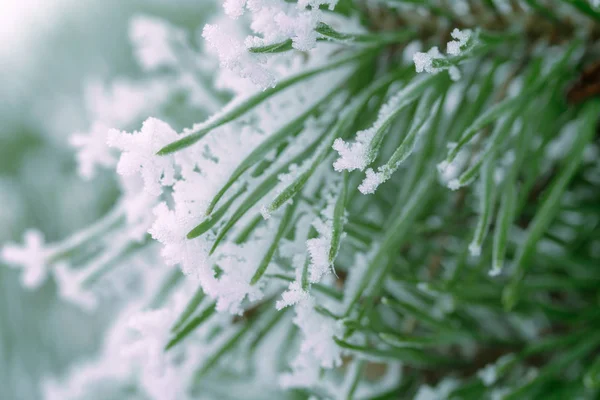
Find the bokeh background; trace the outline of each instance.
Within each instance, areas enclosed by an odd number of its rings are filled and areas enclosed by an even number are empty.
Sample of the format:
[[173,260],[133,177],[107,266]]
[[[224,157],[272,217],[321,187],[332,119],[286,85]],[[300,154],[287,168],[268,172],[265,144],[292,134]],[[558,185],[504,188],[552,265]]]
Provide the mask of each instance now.
[[[77,175],[75,157],[67,139],[74,132],[89,129],[93,117],[88,106],[90,94],[85,92],[91,82],[101,85],[120,79],[135,81],[144,74],[135,61],[128,37],[128,21],[135,15],[157,15],[183,28],[194,38],[194,32],[203,25],[214,9],[210,1],[174,0],[85,0],[0,0],[0,245],[8,241],[21,241],[24,230],[35,227],[44,233],[47,241],[56,241],[95,220],[113,204],[118,194],[117,186],[111,173],[101,174],[87,183]],[[20,285],[18,271],[0,264],[0,400],[33,400],[41,398],[39,387],[40,380],[47,376],[59,377],[71,365],[94,354],[99,346],[112,309],[120,304],[107,304],[92,314],[86,313],[58,298],[54,282],[50,278],[40,290],[30,291]],[[176,126],[203,118],[196,110],[182,110],[175,106],[167,113],[177,114]]]

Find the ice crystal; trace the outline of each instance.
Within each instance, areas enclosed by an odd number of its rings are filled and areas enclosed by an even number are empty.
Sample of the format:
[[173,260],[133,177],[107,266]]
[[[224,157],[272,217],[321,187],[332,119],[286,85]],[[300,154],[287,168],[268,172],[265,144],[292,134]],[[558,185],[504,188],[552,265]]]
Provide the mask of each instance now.
[[106,144],[107,141],[109,128],[102,123],[97,122],[92,125],[88,134],[76,133],[71,136],[70,140],[70,144],[77,149],[77,157],[79,173],[84,179],[91,179],[95,177],[97,167],[109,168],[116,164],[116,157]]
[[364,170],[368,164],[368,152],[369,146],[375,134],[374,130],[370,130],[366,131],[357,132],[356,141],[349,144],[340,138],[336,139],[333,145],[333,149],[338,152],[340,157],[333,164],[335,171],[341,171],[345,170],[352,171],[357,169],[360,170]]
[[136,50],[136,56],[140,64],[147,70],[153,70],[164,66],[168,67],[175,66],[178,62],[171,43],[176,40],[181,40],[183,33],[179,30],[172,27],[167,24],[162,20],[146,16],[137,16],[131,22],[129,34],[132,42]]
[[333,225],[333,211],[335,203],[335,198],[330,195],[327,205],[321,213],[320,217],[313,222],[313,226],[318,234],[317,238],[307,240],[306,245],[310,259],[309,270],[309,279],[311,283],[319,282],[327,274],[333,272],[333,266],[330,261],[330,253]]
[[266,88],[275,85],[276,80],[272,73],[261,64],[257,56],[248,53],[245,45],[229,32],[225,31],[223,27],[216,25],[207,24],[203,30],[203,36],[206,40],[209,46],[218,53],[221,66],[233,72],[243,78],[248,78],[255,84],[263,88]]
[[416,72],[421,73],[421,72],[436,73],[441,69],[433,67],[432,63],[434,59],[439,59],[443,57],[436,45],[429,50],[426,53],[422,52],[418,52],[414,54],[413,59],[415,66]]
[[129,133],[115,130],[111,130],[108,135],[108,144],[122,151],[117,167],[117,172],[122,175],[129,176],[139,173],[144,181],[144,188],[149,194],[157,196],[162,193],[162,186],[171,186],[175,181],[175,172],[172,162],[169,158],[162,158],[156,157],[156,152],[169,143],[177,139],[177,133],[166,123],[154,118],[149,118],[144,123],[140,132]]
[[[416,52],[413,56],[413,60],[415,67],[417,73],[425,72],[435,74],[443,70],[448,70],[452,80],[456,81],[460,79],[461,73],[457,66],[451,63],[451,57],[458,57],[473,46],[471,42],[476,40],[472,38],[473,34],[471,30],[460,30],[456,28],[450,33],[454,40],[448,42],[446,52],[448,56],[444,56],[439,50],[436,45],[426,52]],[[447,65],[435,67],[433,62],[441,60],[445,61]]]
[[11,266],[21,268],[22,272],[21,278],[23,285],[29,288],[34,289],[43,284],[48,274],[48,259],[49,251],[44,245],[44,235],[36,229],[32,229],[25,232],[24,237],[24,245],[20,246],[14,243],[9,243],[3,246],[2,251],[0,255],[2,259]]
[[359,187],[360,192],[364,194],[370,194],[374,193],[377,188],[380,184],[384,182],[384,176],[382,172],[376,172],[370,168],[366,170],[366,177],[362,182]]

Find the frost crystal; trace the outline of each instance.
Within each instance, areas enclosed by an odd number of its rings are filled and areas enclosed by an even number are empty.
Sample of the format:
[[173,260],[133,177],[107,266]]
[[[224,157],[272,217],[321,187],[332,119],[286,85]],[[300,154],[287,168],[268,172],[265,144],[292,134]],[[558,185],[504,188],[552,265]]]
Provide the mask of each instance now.
[[170,335],[170,328],[174,316],[164,309],[159,310],[143,311],[133,315],[129,319],[128,326],[135,335],[129,346],[123,349],[124,355],[143,360],[144,365],[155,375],[161,375],[166,367],[166,360],[167,354],[163,351]]
[[211,49],[217,53],[222,67],[262,88],[274,86],[278,78],[266,64],[286,55],[269,54],[270,62],[262,54],[255,54],[248,52],[247,48],[260,47],[283,42],[291,39],[293,48],[302,51],[308,51],[315,48],[317,38],[316,27],[324,17],[318,6],[325,5],[332,11],[338,0],[303,0],[294,5],[282,1],[260,0],[225,0],[223,6],[226,14],[230,17],[236,19],[246,13],[250,14],[252,34],[245,37],[241,36],[240,31],[232,27],[225,21],[206,25],[203,32],[203,36]]
[[321,213],[321,217],[316,219],[312,224],[319,235],[317,238],[307,240],[306,245],[310,257],[309,272],[309,279],[311,283],[319,282],[325,274],[333,272],[333,266],[329,260],[329,255],[331,244],[333,225],[333,211],[335,204],[335,198],[331,195],[328,200],[327,207]]
[[471,256],[475,257],[479,257],[481,254],[481,246],[480,246],[476,243],[471,243],[468,248],[471,255]]
[[443,58],[443,55],[439,51],[438,47],[433,46],[427,53],[421,52],[416,52],[413,56],[413,60],[417,73],[420,73],[424,71],[430,73],[438,73],[441,69],[433,67],[432,64],[433,60],[436,59]]
[[95,175],[97,166],[108,168],[114,166],[118,160],[107,145],[107,141],[109,128],[102,123],[96,122],[92,126],[88,134],[82,133],[75,133],[70,138],[70,144],[77,149],[77,153],[78,171],[81,176],[86,179],[92,179]]
[[92,121],[101,121],[104,125],[112,127],[124,127],[153,112],[156,107],[166,101],[175,85],[171,82],[164,80],[146,80],[138,82],[134,82],[122,79],[118,79],[108,84],[95,80],[88,81],[84,88],[84,100],[87,112]]
[[[292,374],[284,374],[281,378],[281,384],[285,387],[302,387],[314,381],[314,367],[332,368],[341,364],[341,351],[333,339],[342,331],[341,326],[334,320],[317,312],[315,308],[317,301],[308,289],[303,289],[301,283],[305,260],[299,253],[294,259],[293,264],[296,269],[296,278],[282,295],[282,299],[276,302],[276,306],[278,310],[290,306],[295,306],[296,316],[293,320],[303,333],[300,352],[292,364],[293,370]],[[321,216],[313,221],[313,225],[320,236],[307,240],[306,245],[309,254],[308,277],[309,283],[319,282],[325,274],[333,270],[328,257],[331,245],[333,211],[335,204],[335,196],[329,196],[326,208],[321,212]]]
[[129,35],[136,51],[137,58],[141,66],[150,71],[165,66],[170,67],[177,65],[177,58],[172,48],[171,41],[176,40],[181,40],[183,33],[167,24],[163,21],[159,19],[146,16],[138,16],[133,19],[130,25]]
[[490,364],[488,365],[482,369],[477,372],[478,377],[481,379],[485,386],[490,386],[494,384],[494,383],[497,379],[497,366],[494,364]]
[[492,269],[488,272],[489,276],[494,277],[499,276],[502,272],[502,267],[501,265],[493,264]]
[[459,68],[455,66],[451,66],[448,71],[451,79],[454,81],[459,81],[462,75]]
[[14,243],[7,243],[2,249],[0,257],[3,261],[10,265],[22,268],[22,278],[23,285],[31,289],[35,289],[45,282],[48,273],[47,258],[50,252],[44,246],[44,237],[42,233],[37,230],[31,229],[24,233],[24,246],[19,246]]
[[233,18],[237,18],[244,14],[244,8],[246,4],[246,0],[224,0],[223,6],[225,13],[229,16]]
[[157,196],[162,193],[162,186],[169,186],[174,183],[175,171],[171,157],[158,157],[156,154],[160,149],[178,138],[176,132],[166,123],[154,118],[149,118],[143,124],[141,131],[130,133],[112,130],[108,134],[108,144],[112,147],[119,149],[122,153],[117,166],[117,173],[128,177],[139,172],[144,182],[144,188],[149,194]]
[[372,162],[373,155],[370,154],[373,140],[378,132],[383,129],[385,124],[389,123],[388,119],[398,108],[403,99],[402,92],[391,97],[379,110],[377,119],[370,128],[357,132],[355,141],[349,144],[340,138],[336,139],[333,145],[333,149],[338,152],[339,157],[333,164],[334,169],[339,172],[344,170],[351,171],[358,169],[362,171]]
[[289,373],[285,373],[280,376],[279,383],[281,387],[285,389],[294,388],[299,388],[314,387],[319,382],[320,374],[319,375],[320,367],[318,360],[306,353],[301,353],[291,362],[292,371]]
[[84,275],[74,273],[70,269],[69,265],[65,263],[60,263],[53,267],[54,276],[58,286],[59,294],[62,299],[78,306],[84,310],[89,311],[95,310],[98,304],[98,300],[94,294],[88,289],[82,286],[83,279]]
[[312,49],[316,45],[317,34],[315,30],[316,25],[321,19],[318,11],[306,11],[304,12],[300,12],[294,15],[290,15],[283,13],[278,13],[275,17],[275,21],[282,35],[291,38],[293,42],[293,47],[301,51],[307,51]]
[[[466,162],[468,162],[468,154],[465,150],[461,150],[455,159],[451,163],[445,160],[437,164],[437,169],[441,180],[446,186],[452,190],[456,190],[460,188],[461,184],[458,178],[460,173]],[[449,148],[453,148],[453,144],[449,144]]]
[[461,49],[467,45],[467,43],[471,36],[471,31],[467,30],[461,31],[456,28],[452,31],[451,35],[455,40],[447,43],[447,53],[450,55],[456,56],[461,53]]
[[309,293],[301,288],[301,284],[297,281],[293,281],[289,286],[287,290],[282,294],[282,299],[276,302],[276,308],[279,310],[289,306],[292,306],[308,298]]
[[218,280],[215,291],[217,295],[217,311],[227,311],[233,314],[243,314],[242,302],[247,298],[251,303],[261,299],[264,295],[263,291],[260,285],[251,285],[250,282],[256,267],[259,263],[264,253],[261,249],[266,248],[266,241],[261,241],[257,240],[250,246],[240,246],[232,244],[228,244],[222,251],[225,255],[219,258],[218,263],[219,267],[223,270],[223,274]]
[[173,265],[180,264],[183,273],[199,280],[208,286],[213,280],[213,273],[209,270],[208,251],[208,244],[201,239],[197,240],[188,240],[186,236],[195,223],[194,221],[188,214],[177,209],[173,211],[168,208],[167,204],[163,202],[157,205],[153,211],[156,219],[149,231],[153,238],[163,244],[161,253],[167,265]]
[[368,164],[368,154],[369,146],[375,134],[375,130],[367,130],[356,133],[356,141],[349,144],[343,140],[339,138],[334,141],[333,149],[339,153],[339,158],[334,162],[333,166],[336,171],[341,171],[345,170],[352,171],[356,169],[360,170],[364,170]]
[[232,32],[226,31],[224,27],[216,25],[207,24],[204,28],[202,35],[206,40],[210,48],[217,52],[222,67],[230,70],[241,77],[250,79],[255,84],[263,88],[274,86],[276,82],[275,77],[261,64],[256,56],[248,52],[242,41],[238,40]]
[[366,194],[370,194],[374,193],[379,185],[384,182],[384,174],[381,172],[376,172],[370,168],[366,172],[366,176],[358,188],[361,193]]
[[[451,35],[454,40],[447,43],[447,56],[442,55],[438,48],[434,46],[427,52],[416,52],[413,56],[413,60],[415,67],[417,73],[425,72],[434,74],[447,69],[453,82],[459,80],[461,76],[461,72],[452,60],[446,56],[457,57],[466,51],[471,47],[470,42],[473,33],[469,30],[465,30],[461,31],[456,28],[452,31]],[[434,60],[443,60],[442,66],[434,67],[433,64]]]
[[294,305],[296,313],[294,322],[300,329],[303,334],[303,338],[300,351],[293,365],[297,377],[288,376],[284,378],[283,386],[295,386],[292,382],[298,384],[297,379],[306,376],[307,363],[315,363],[324,368],[331,368],[341,363],[341,351],[332,338],[341,332],[341,327],[333,320],[315,311],[316,302],[314,297],[308,292],[302,289],[298,280],[291,283],[287,291],[283,293],[282,299],[276,303],[278,309]]
[[301,353],[307,353],[313,356],[318,360],[321,367],[326,368],[330,368],[341,365],[341,350],[332,339],[340,333],[341,328],[336,321],[317,312],[314,308],[316,304],[314,298],[310,297],[302,300],[295,306],[296,314],[294,321],[303,334],[303,341],[301,345]]
[[122,200],[126,218],[128,225],[133,227],[142,226],[141,230],[145,233],[150,226],[152,221],[151,213],[158,200],[155,196],[149,194],[143,190],[143,182],[141,178],[137,176],[122,176],[119,181],[123,197]]
[[459,189],[461,187],[460,182],[458,179],[455,178],[448,181],[448,188],[454,191]]

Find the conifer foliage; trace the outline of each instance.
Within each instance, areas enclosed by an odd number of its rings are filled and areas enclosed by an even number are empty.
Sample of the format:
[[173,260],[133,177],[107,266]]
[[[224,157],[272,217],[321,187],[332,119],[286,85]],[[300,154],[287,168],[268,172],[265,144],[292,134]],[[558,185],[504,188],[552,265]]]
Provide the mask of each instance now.
[[[22,243],[7,243],[0,254],[6,263],[22,270],[22,283],[33,290],[49,278],[57,282],[61,297],[91,312],[102,307],[106,290],[117,291],[125,304],[107,333],[100,355],[76,366],[65,376],[43,384],[49,399],[92,398],[95,385],[111,381],[117,398],[186,399],[204,398],[461,399],[594,398],[600,394],[600,166],[598,127],[600,115],[600,5],[583,0],[513,0],[464,1],[424,0],[224,0],[220,14],[201,29],[200,50],[189,33],[155,17],[140,16],[131,21],[131,38],[137,59],[148,77],[138,94],[153,105],[121,109],[115,118],[91,123],[89,131],[73,135],[72,142],[83,179],[92,179],[99,168],[116,171],[121,189],[120,200],[100,221],[58,243],[46,243],[38,229],[26,232]],[[181,90],[188,100],[213,115],[182,130],[178,122],[152,117]],[[131,122],[142,116],[146,121],[131,130]]]

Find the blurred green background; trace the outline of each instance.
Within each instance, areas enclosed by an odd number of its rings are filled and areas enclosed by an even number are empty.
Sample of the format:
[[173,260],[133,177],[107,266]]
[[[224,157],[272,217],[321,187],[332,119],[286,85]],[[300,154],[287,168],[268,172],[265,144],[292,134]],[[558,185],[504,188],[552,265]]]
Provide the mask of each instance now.
[[[211,12],[210,2],[151,0],[130,1],[110,0],[4,0],[0,9],[0,94],[0,244],[10,241],[22,242],[22,233],[28,228],[36,227],[44,233],[47,241],[56,241],[95,220],[113,204],[118,194],[114,176],[105,172],[89,183],[77,177],[74,153],[68,144],[68,137],[75,131],[88,129],[91,122],[83,100],[84,83],[92,79],[106,83],[117,77],[136,78],[143,74],[134,59],[128,37],[128,19],[135,14],[156,15],[189,30],[191,36]],[[0,400],[28,400],[41,398],[39,383],[42,376],[60,376],[72,362],[86,358],[100,346],[104,329],[109,321],[109,309],[119,305],[107,305],[90,315],[57,298],[55,283],[50,279],[38,290],[30,291],[21,287],[17,270],[0,264]]]

